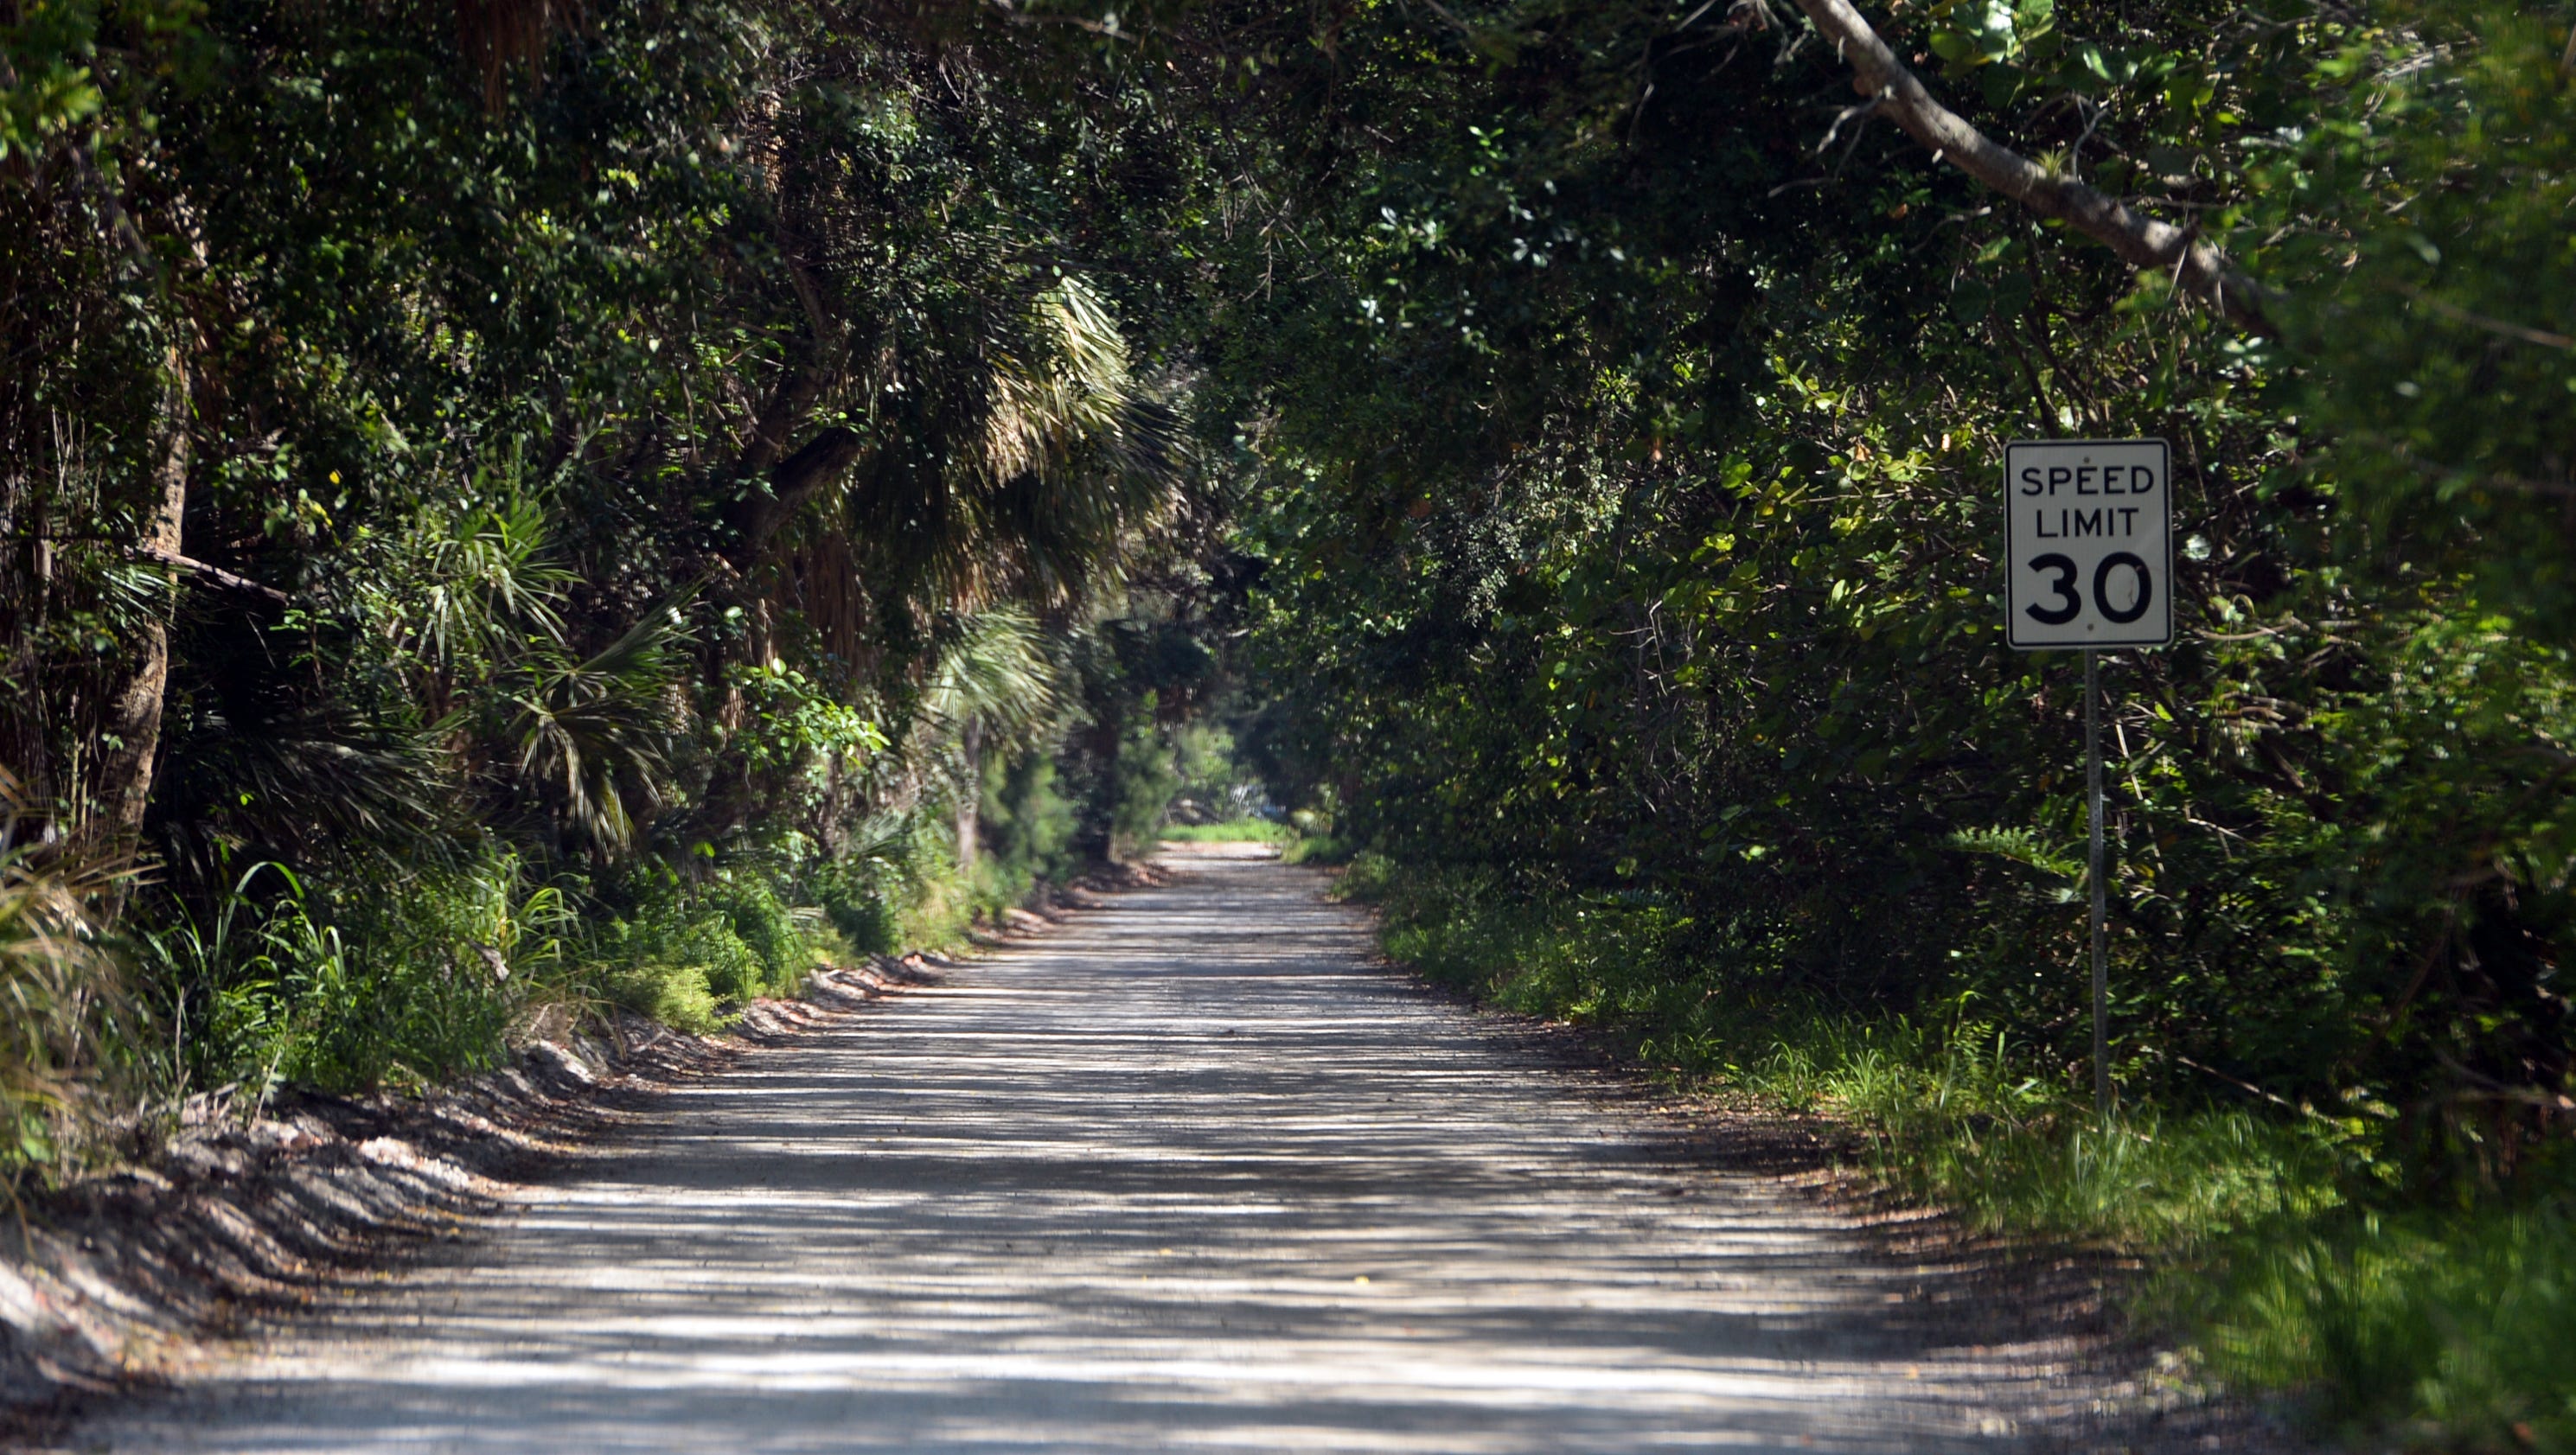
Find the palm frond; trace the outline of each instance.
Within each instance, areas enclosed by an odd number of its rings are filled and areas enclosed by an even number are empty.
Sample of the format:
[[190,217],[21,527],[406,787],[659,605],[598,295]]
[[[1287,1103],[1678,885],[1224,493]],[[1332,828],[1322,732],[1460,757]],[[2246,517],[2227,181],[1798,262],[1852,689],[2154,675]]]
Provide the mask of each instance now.
[[998,606],[962,618],[954,634],[942,646],[923,698],[923,716],[953,734],[973,722],[995,737],[1010,737],[1053,718],[1057,699],[1055,666],[1046,653],[1042,631],[1036,619],[1018,608]]
[[305,859],[329,847],[358,854],[398,854],[409,860],[442,841],[437,833],[454,780],[453,766],[437,732],[382,722],[348,703],[277,704],[244,692],[231,702],[190,702],[174,717],[150,826],[162,845],[168,871],[185,883],[211,889],[230,851],[256,846],[261,852]]
[[[451,519],[431,510],[420,513],[403,545],[407,600],[391,603],[388,611],[427,659],[443,667],[490,654],[511,637],[533,635],[560,641],[566,630],[558,609],[576,574],[550,559],[553,521],[544,500],[512,481],[507,489],[477,503]],[[477,476],[477,486],[487,483],[489,471]]]
[[2055,846],[2031,828],[1998,828],[1959,830],[1948,837],[1950,846],[1961,850],[1992,855],[2018,863],[2071,885],[2082,883],[2087,868],[2071,847]]
[[684,665],[679,650],[687,636],[677,611],[666,609],[647,614],[615,641],[587,659],[576,660],[558,647],[540,644],[519,663],[507,701],[514,712],[508,734],[516,745],[516,774],[548,802],[560,828],[606,854],[622,853],[635,844],[639,810],[657,808],[667,795],[670,758],[680,729],[673,698]]
[[1067,277],[1016,307],[988,306],[971,321],[982,341],[976,350],[920,350],[920,368],[887,386],[881,424],[900,445],[879,451],[867,482],[849,493],[848,532],[858,540],[901,544],[901,554],[874,563],[887,589],[927,610],[972,612],[1008,597],[1057,611],[1120,583],[1134,558],[1183,514],[1191,476],[1181,423],[1168,403],[1132,375],[1125,338],[1107,304],[1077,278]]

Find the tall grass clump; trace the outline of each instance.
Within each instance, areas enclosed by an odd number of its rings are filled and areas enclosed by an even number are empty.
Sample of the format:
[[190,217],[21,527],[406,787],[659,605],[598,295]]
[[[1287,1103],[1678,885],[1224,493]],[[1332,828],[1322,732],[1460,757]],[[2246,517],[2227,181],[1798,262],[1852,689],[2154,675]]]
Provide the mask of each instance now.
[[2285,1215],[2334,1205],[2338,1164],[2330,1145],[2311,1132],[2233,1108],[2126,1106],[2103,1122],[2079,1091],[2029,1073],[2003,1031],[1957,1014],[1929,1024],[1901,1019],[1862,1022],[1813,1017],[1782,1026],[1769,1049],[1727,1069],[1727,1080],[1789,1110],[1832,1114],[1861,1132],[1873,1171],[1901,1192],[1954,1210],[1971,1228],[2091,1241],[2135,1251],[2199,1251]]
[[125,1051],[139,1038],[139,1023],[120,967],[100,932],[96,907],[119,887],[119,877],[99,861],[46,845],[17,843],[18,800],[16,781],[0,769],[0,1174],[9,1180],[65,1165],[86,1153],[99,1116],[148,1078]]
[[555,979],[572,913],[559,889],[528,885],[516,856],[496,850],[458,864],[435,865],[407,878],[329,888],[277,863],[259,862],[242,871],[211,907],[175,907],[160,927],[137,933],[137,952],[166,997],[174,1078],[201,1088],[240,1087],[256,1106],[290,1081],[337,1093],[391,1086],[413,1087],[496,1064],[523,1004]]

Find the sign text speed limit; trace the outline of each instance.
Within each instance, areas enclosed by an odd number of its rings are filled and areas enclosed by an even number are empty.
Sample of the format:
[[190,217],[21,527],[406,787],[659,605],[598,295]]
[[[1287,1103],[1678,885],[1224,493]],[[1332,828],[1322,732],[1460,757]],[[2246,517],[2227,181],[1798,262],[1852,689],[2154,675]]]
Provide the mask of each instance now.
[[2005,471],[2008,526],[2007,640],[2023,649],[2159,646],[2171,642],[2171,481],[2168,446],[2163,440],[2017,442],[2007,446]]

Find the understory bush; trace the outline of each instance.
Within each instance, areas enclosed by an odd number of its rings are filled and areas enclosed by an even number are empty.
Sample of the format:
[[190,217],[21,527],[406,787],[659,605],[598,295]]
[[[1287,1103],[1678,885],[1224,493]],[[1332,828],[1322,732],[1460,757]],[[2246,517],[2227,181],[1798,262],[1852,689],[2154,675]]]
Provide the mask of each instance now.
[[133,943],[151,982],[165,988],[172,1084],[242,1088],[256,1105],[290,1080],[337,1093],[388,1084],[412,1086],[492,1064],[530,987],[550,979],[558,966],[569,913],[560,892],[524,885],[516,858],[494,853],[458,867],[438,868],[401,880],[365,883],[334,893],[279,864],[263,862],[244,869],[214,907],[178,909],[162,927],[137,934]]
[[1110,858],[1123,861],[1135,858],[1150,847],[1162,825],[1169,806],[1181,787],[1182,777],[1170,747],[1151,719],[1153,703],[1148,699],[1146,716],[1126,726],[1114,762],[1118,790],[1111,804],[1108,825],[1108,852]]
[[759,993],[767,970],[758,953],[737,934],[733,922],[718,907],[687,904],[676,899],[648,906],[633,918],[613,919],[595,929],[590,945],[603,989],[627,1007],[668,1019],[665,1010],[681,1011],[683,1028],[704,1031],[715,1023],[697,1008],[739,1003]]
[[498,1063],[515,1028],[545,1004],[620,1005],[689,1031],[714,1031],[751,998],[794,993],[817,964],[855,951],[837,921],[890,944],[892,911],[863,873],[816,872],[822,905],[803,905],[795,876],[752,860],[692,880],[660,867],[632,870],[624,884],[599,885],[580,877],[535,884],[516,855],[496,849],[459,864],[335,885],[266,861],[245,868],[212,906],[173,906],[162,926],[129,937],[146,983],[162,988],[156,1028],[128,1038],[157,1052],[159,1085],[197,1089],[237,1088],[253,1107],[290,1083],[341,1094],[383,1087],[416,1088]]
[[900,947],[899,895],[882,882],[880,869],[874,860],[843,858],[823,862],[807,878],[808,887],[823,917],[848,952],[861,956],[891,953]]
[[1896,1189],[1954,1208],[1973,1228],[2060,1237],[2131,1249],[2199,1247],[2280,1216],[2335,1204],[2339,1163],[2331,1135],[2238,1107],[2136,1105],[2097,1125],[2088,1104],[1962,996],[1927,1016],[1858,1016],[1809,1002],[1743,994],[1735,959],[1693,959],[1695,927],[1655,905],[1612,898],[1570,904],[1514,899],[1477,873],[1404,870],[1381,855],[1362,854],[1344,876],[1343,893],[1381,906],[1387,953],[1427,975],[1526,1014],[1568,1021],[1604,1036],[1640,1064],[1684,1081],[1750,1093],[1787,1112],[1824,1114],[1848,1122],[1864,1139],[1871,1168]]
[[1080,805],[1063,793],[1061,774],[1053,754],[1032,752],[1007,763],[997,762],[988,765],[980,816],[990,861],[1001,869],[1022,896],[1038,880],[1066,881],[1078,870],[1082,859],[1077,847]]

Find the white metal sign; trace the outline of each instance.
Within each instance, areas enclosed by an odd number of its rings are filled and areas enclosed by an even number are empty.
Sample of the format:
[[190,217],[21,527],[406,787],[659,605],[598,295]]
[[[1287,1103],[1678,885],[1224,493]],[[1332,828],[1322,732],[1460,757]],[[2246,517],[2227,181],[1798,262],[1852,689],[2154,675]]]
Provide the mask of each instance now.
[[2005,463],[2008,534],[2007,627],[2010,646],[2024,650],[2161,646],[2172,641],[2170,468],[2168,445],[2160,438],[2110,441],[2034,441],[2008,444]]

